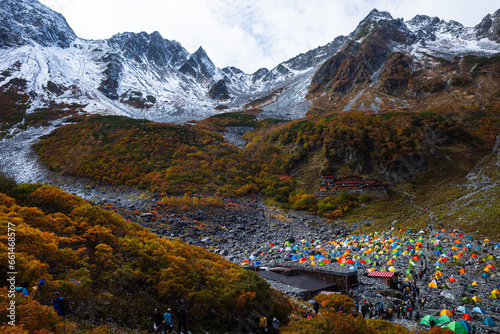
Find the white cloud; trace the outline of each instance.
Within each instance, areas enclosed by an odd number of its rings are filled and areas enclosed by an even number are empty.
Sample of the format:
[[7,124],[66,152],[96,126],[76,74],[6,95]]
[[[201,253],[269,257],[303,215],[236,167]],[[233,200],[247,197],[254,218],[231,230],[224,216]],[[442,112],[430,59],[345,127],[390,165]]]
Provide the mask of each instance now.
[[45,4],[63,14],[77,35],[83,38],[92,39],[108,38],[118,32],[131,31],[136,32],[145,31],[150,33],[156,30],[160,32],[164,38],[178,40],[189,52],[193,52],[201,45],[218,67],[235,66],[249,73],[261,67],[272,68],[280,62],[321,45],[325,45],[339,35],[348,35],[364,17],[374,8],[390,12],[393,17],[408,20],[419,14],[439,17],[446,20],[455,20],[467,26],[475,26],[487,13],[492,13],[499,8],[497,0],[482,0],[475,4],[467,0],[318,0],[141,0],[40,0]]

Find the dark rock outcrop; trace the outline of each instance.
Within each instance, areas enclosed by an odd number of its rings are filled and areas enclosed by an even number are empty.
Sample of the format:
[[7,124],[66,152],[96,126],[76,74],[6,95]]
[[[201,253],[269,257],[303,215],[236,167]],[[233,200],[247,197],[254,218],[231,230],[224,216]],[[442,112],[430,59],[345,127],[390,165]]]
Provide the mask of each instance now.
[[228,89],[225,78],[220,80],[212,86],[208,92],[208,94],[211,99],[218,100],[225,100],[230,99],[230,97]]

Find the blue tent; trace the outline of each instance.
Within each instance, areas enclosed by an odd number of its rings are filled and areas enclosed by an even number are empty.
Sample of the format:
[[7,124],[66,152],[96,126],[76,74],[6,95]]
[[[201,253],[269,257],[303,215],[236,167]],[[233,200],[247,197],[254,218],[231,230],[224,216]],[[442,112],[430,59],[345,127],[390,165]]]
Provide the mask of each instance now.
[[464,320],[460,320],[459,323],[463,325],[466,329],[467,331],[471,331],[471,327],[469,323],[468,322]]
[[436,252],[435,250],[433,254],[440,254],[442,253],[438,250],[436,250]]
[[477,312],[482,314],[486,314],[486,312],[480,307],[474,307],[472,310],[472,311]]
[[491,276],[487,273],[485,272],[480,276],[482,276],[486,278],[490,277]]
[[490,326],[496,326],[495,322],[491,319],[491,318],[487,317],[482,321],[482,323],[487,325]]

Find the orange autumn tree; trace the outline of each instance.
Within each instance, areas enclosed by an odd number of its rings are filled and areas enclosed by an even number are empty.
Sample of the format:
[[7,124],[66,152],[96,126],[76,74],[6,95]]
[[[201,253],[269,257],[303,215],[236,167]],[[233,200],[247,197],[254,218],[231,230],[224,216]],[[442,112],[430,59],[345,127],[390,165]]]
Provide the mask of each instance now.
[[[169,241],[162,239],[138,225],[126,221],[114,212],[101,209],[56,188],[44,185],[9,186],[0,179],[0,260],[3,267],[7,262],[7,228],[9,223],[16,226],[16,270],[19,274],[16,280],[36,283],[41,277],[47,282],[42,292],[45,304],[50,303],[51,292],[58,290],[64,298],[68,313],[80,321],[99,323],[111,322],[121,326],[133,328],[150,328],[151,312],[154,307],[178,309],[182,300],[187,303],[194,328],[230,330],[241,317],[248,317],[262,305],[266,305],[266,310],[285,322],[290,308],[288,301],[280,294],[273,293],[268,284],[252,271],[248,271],[198,247],[191,246],[178,241]],[[224,323],[219,323],[219,318],[210,316],[215,312],[225,318]],[[5,283],[7,268],[0,267],[2,278]]]

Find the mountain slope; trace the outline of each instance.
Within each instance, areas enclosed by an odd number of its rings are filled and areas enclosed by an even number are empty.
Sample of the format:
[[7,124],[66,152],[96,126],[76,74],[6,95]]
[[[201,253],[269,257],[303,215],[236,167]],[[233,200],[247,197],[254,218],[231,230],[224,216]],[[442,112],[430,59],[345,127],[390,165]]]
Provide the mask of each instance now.
[[[217,113],[217,108],[221,103],[234,111],[250,107],[261,109],[261,118],[272,117],[294,119],[303,117],[313,102],[315,107],[334,109],[377,109],[398,107],[419,108],[429,103],[428,96],[438,96],[432,103],[475,103],[485,97],[480,90],[485,90],[487,98],[498,89],[495,64],[479,70],[490,75],[471,78],[456,72],[471,71],[470,67],[461,68],[461,59],[464,55],[489,56],[500,53],[499,36],[499,11],[486,17],[474,28],[463,27],[460,23],[419,15],[407,22],[392,18],[389,13],[373,10],[348,37],[340,36],[329,43],[283,62],[270,70],[263,68],[249,75],[234,67],[217,68],[202,47],[191,55],[179,42],[163,38],[159,33],[119,33],[106,40],[89,41],[78,38],[61,16],[35,0],[9,1],[2,3],[0,29],[0,89],[5,90],[11,79],[27,80],[27,88],[22,92],[30,95],[31,111],[54,103],[79,104],[87,112],[182,123],[192,119],[201,119]],[[460,85],[469,87],[456,92],[450,88],[456,75]],[[455,65],[442,67],[443,58]]]
[[0,9],[0,48],[21,46],[35,42],[43,46],[56,46],[65,48],[69,47],[70,43],[76,39],[76,36],[62,15],[54,12],[46,6],[35,0],[25,0],[21,1],[11,0],[3,0]]
[[446,22],[438,18],[419,15],[407,22],[392,18],[389,13],[373,10],[348,37],[349,41],[343,49],[320,66],[312,79],[309,97],[315,100],[314,106],[331,110],[378,110],[386,108],[408,108],[414,110],[420,110],[445,104],[454,105],[464,105],[476,103],[498,103],[498,98],[500,65],[499,59],[500,45],[495,42],[495,26],[500,22],[497,14],[490,16],[491,24],[484,23],[472,28],[466,28],[454,21]]

